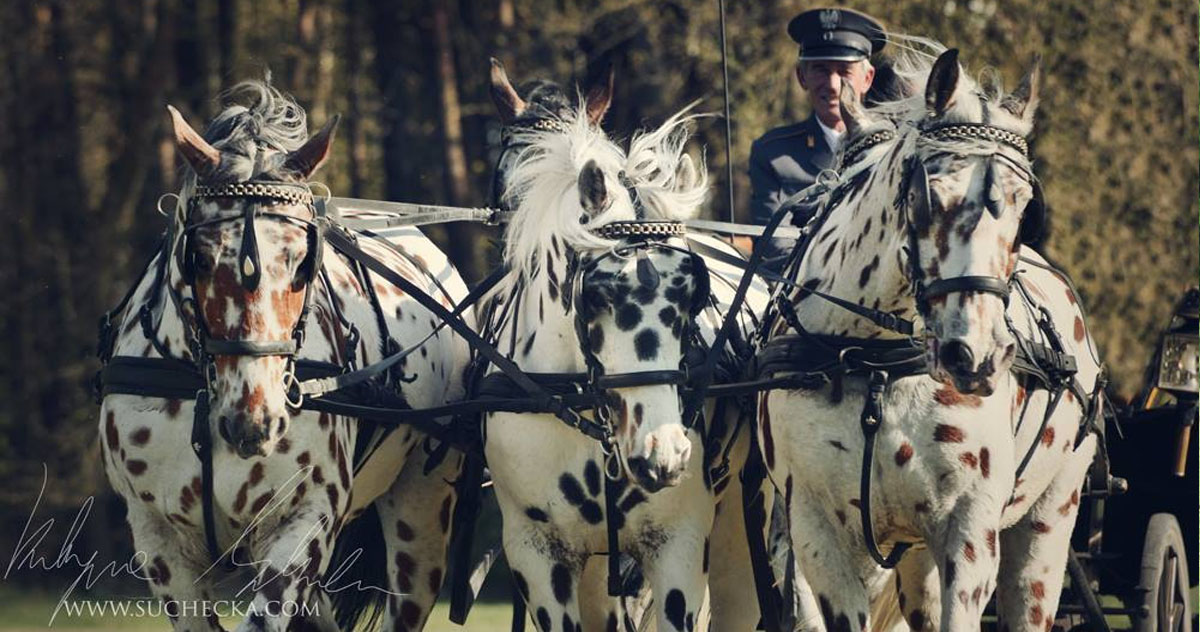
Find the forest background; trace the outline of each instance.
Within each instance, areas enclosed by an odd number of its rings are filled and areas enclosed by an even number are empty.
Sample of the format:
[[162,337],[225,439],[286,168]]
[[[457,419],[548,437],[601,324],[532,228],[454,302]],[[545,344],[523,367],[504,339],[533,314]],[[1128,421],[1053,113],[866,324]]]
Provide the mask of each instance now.
[[[0,237],[0,560],[15,545],[43,485],[43,463],[49,474],[34,525],[51,516],[68,523],[89,495],[97,498],[79,545],[107,560],[128,559],[129,539],[121,506],[108,489],[98,462],[96,408],[91,395],[96,319],[123,295],[165,226],[154,203],[179,185],[179,167],[169,137],[165,104],[172,103],[198,128],[219,110],[222,89],[270,71],[274,84],[307,108],[313,130],[336,112],[344,116],[333,155],[320,177],[337,195],[470,206],[485,206],[500,128],[487,92],[489,55],[503,60],[515,82],[544,77],[579,86],[611,64],[616,74],[615,99],[604,125],[618,137],[657,123],[696,98],[708,112],[723,109],[717,0],[210,0],[15,0],[0,3],[0,205],[6,227]],[[991,66],[1011,87],[1037,53],[1044,57],[1042,99],[1030,147],[1052,211],[1052,233],[1044,250],[1075,278],[1116,392],[1128,397],[1141,388],[1142,371],[1179,293],[1198,278],[1198,4],[1165,0],[951,0],[921,1],[849,0],[845,5],[868,12],[896,31],[928,36],[960,49],[970,73]],[[807,117],[808,106],[792,75],[795,50],[783,26],[809,3],[730,0],[727,14],[730,96],[732,100],[734,217],[748,219],[747,159],[751,142],[767,129]],[[497,232],[469,224],[429,230],[471,280],[481,277],[493,260]],[[724,121],[717,116],[700,121],[693,151],[706,157],[713,187],[704,216],[729,217]],[[59,584],[53,573],[24,573],[8,578],[17,585]]]

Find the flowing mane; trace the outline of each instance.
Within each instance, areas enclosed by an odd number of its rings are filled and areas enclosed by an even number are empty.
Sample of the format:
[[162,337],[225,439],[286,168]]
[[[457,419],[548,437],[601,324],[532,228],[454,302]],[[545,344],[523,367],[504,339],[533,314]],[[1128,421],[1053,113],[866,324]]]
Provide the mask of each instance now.
[[[628,153],[606,137],[602,130],[590,124],[583,108],[573,109],[561,122],[565,131],[523,130],[517,133],[530,145],[521,151],[511,174],[505,197],[515,212],[506,232],[504,258],[520,278],[530,278],[537,274],[554,239],[562,240],[570,249],[592,250],[610,247],[614,242],[594,235],[591,230],[614,221],[639,219],[629,194],[619,177],[622,173],[636,192],[646,212],[644,219],[685,219],[696,214],[707,193],[707,177],[702,161],[698,170],[683,148],[690,135],[688,123],[697,116],[688,114],[689,107],[678,112],[655,130],[634,134]],[[611,204],[596,216],[588,217],[581,205],[577,191],[578,177],[585,164],[594,160],[603,172]]]
[[[866,117],[873,122],[853,136],[861,137],[883,128],[893,127],[898,134],[889,151],[875,152],[841,172],[838,182],[844,183],[883,163],[899,164],[918,150],[917,140],[921,135],[921,123],[928,118],[925,90],[933,64],[946,47],[935,40],[916,36],[889,34],[889,41],[900,49],[891,62],[898,94],[865,108]],[[943,124],[978,123],[985,121],[990,125],[1026,137],[1032,132],[1033,123],[1007,110],[1008,104],[1021,96],[1015,92],[1005,92],[994,69],[989,67],[978,72],[979,80],[964,72],[960,76],[960,90],[971,98],[961,99],[938,121]],[[892,203],[899,181],[898,170],[881,170],[870,175],[857,204],[886,205]],[[995,152],[995,143],[983,140],[971,141],[960,139],[944,142],[927,137],[921,138],[921,148],[928,153],[947,151],[962,155],[989,155]],[[1033,173],[1031,161],[1024,157],[1014,157],[1014,161],[1028,172]],[[853,145],[856,138],[852,137],[842,144],[843,150]]]

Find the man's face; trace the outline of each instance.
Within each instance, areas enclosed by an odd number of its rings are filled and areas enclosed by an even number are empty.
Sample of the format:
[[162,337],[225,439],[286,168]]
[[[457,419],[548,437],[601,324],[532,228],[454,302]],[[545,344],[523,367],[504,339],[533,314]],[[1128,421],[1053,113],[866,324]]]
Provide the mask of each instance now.
[[841,119],[839,103],[839,96],[844,82],[849,84],[861,98],[869,88],[874,76],[874,68],[866,61],[841,61],[820,60],[801,62],[797,68],[796,75],[801,85],[808,93],[814,112],[826,126],[839,131],[845,130]]

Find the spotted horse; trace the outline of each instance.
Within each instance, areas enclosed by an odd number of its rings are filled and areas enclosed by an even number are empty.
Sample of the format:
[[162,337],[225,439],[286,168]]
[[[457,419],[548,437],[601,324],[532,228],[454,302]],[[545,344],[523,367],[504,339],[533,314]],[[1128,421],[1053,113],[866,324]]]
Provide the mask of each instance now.
[[[657,631],[707,629],[706,614],[713,629],[752,629],[759,618],[741,518],[738,472],[748,450],[748,426],[737,423],[744,414],[737,402],[681,404],[687,370],[712,342],[731,301],[742,270],[688,249],[700,242],[731,255],[735,251],[715,238],[681,234],[677,221],[694,215],[706,194],[706,178],[684,151],[689,116],[680,112],[656,130],[634,135],[626,152],[608,139],[599,125],[611,98],[611,74],[575,106],[554,83],[530,83],[523,99],[511,85],[502,67],[493,61],[493,95],[506,128],[496,179],[496,200],[513,211],[505,236],[504,264],[510,272],[487,305],[480,326],[526,372],[566,390],[600,391],[604,403],[582,414],[581,427],[570,427],[545,414],[492,413],[485,420],[485,450],[503,517],[503,541],[516,584],[539,630],[630,629],[634,617],[607,596],[621,591],[604,580],[604,563],[618,550],[637,560],[652,597]],[[765,308],[765,286],[755,283],[744,311],[734,315],[745,331],[752,331],[754,313]],[[506,378],[495,370],[482,379],[481,392],[506,392]],[[700,408],[700,420],[688,424],[689,405]],[[704,609],[706,589],[712,592],[710,609]]]
[[961,70],[956,51],[937,48],[934,54],[911,53],[899,71],[914,89],[912,96],[864,110],[851,90],[840,95],[849,135],[843,169],[803,250],[784,269],[788,279],[773,297],[758,359],[760,374],[793,382],[760,396],[759,443],[772,480],[787,500],[793,551],[816,602],[815,630],[874,630],[869,604],[890,590],[911,630],[980,630],[981,612],[995,591],[1003,630],[1050,630],[1057,607],[1081,485],[1099,442],[1103,378],[1081,309],[1068,280],[1023,244],[1042,216],[1041,194],[1031,169],[1027,143],[1037,105],[1039,72],[1036,63],[1011,94],[981,87]]
[[[462,339],[438,328],[429,308],[334,248],[334,243],[353,244],[444,306],[465,296],[466,287],[440,251],[414,228],[386,242],[366,234],[352,234],[321,213],[323,198],[313,196],[307,183],[329,154],[336,118],[309,139],[303,108],[264,82],[248,82],[231,89],[228,105],[200,136],[171,108],[175,144],[188,169],[163,245],[120,307],[108,316],[100,427],[102,458],[109,481],[126,503],[135,547],[147,557],[142,571],[154,595],[165,601],[210,601],[226,566],[248,570],[252,579],[237,592],[250,605],[237,630],[335,629],[351,627],[367,602],[387,602],[382,614],[388,630],[421,629],[442,583],[447,534],[454,501],[452,484],[461,459],[453,454],[436,465],[428,460],[424,432],[309,409],[314,400],[300,401],[297,382],[371,368],[385,354],[395,361],[357,391],[359,397],[422,409],[462,398],[461,371],[470,356]],[[221,630],[217,617],[186,610],[171,622],[175,630]],[[372,567],[386,575],[365,574]]]

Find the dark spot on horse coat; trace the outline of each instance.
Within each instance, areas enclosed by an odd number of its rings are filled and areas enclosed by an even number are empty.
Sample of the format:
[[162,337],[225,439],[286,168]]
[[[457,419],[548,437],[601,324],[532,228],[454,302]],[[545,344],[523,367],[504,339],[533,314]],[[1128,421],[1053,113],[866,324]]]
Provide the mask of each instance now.
[[165,586],[170,582],[171,576],[170,570],[165,561],[161,556],[155,556],[153,560],[152,565],[148,572],[151,582],[160,586]]
[[599,504],[586,496],[583,487],[575,477],[568,473],[563,473],[559,479],[559,488],[567,502],[578,508],[584,520],[591,524],[599,524],[603,519],[603,512]]
[[413,541],[415,534],[411,526],[407,524],[404,520],[398,520],[396,524],[396,533],[398,538],[403,541]]
[[135,446],[144,446],[149,440],[151,433],[150,428],[143,427],[135,431],[131,436],[132,441]]
[[254,464],[251,468],[248,481],[251,486],[257,485],[262,480],[264,471],[264,464],[260,461]]
[[601,476],[599,467],[594,460],[588,460],[584,469],[584,478],[588,491],[593,496],[600,494],[600,484]]
[[959,455],[959,460],[970,469],[975,469],[977,466],[977,458],[974,453],[970,452],[965,452]]
[[871,262],[864,267],[860,273],[859,284],[859,288],[865,288],[874,270],[879,267],[880,260],[878,255],[875,255]]
[[530,506],[525,509],[525,515],[530,519],[537,522],[547,523],[549,522],[549,518],[546,512],[539,508]]
[[819,601],[821,613],[827,632],[851,632],[849,617],[844,613],[839,613],[835,615],[832,605],[829,600],[825,595],[819,595]]
[[634,344],[636,353],[639,360],[647,361],[655,359],[658,355],[659,341],[658,335],[655,331],[648,329],[643,329],[634,337]]
[[106,414],[105,431],[108,447],[111,452],[115,452],[119,447],[119,435],[115,423],[114,413],[110,411]]
[[575,623],[572,619],[569,614],[564,612],[562,622],[562,628],[564,632],[577,632],[577,627]]
[[126,461],[127,470],[133,475],[137,476],[142,474],[147,470],[148,466],[145,461],[134,459]]
[[1083,342],[1085,335],[1085,328],[1082,319],[1078,316],[1076,316],[1074,322],[1074,337],[1077,342]]
[[848,448],[840,441],[836,440],[829,440],[828,443],[835,448],[839,450],[844,452],[848,452]]
[[681,630],[685,629],[686,604],[686,600],[681,590],[677,589],[671,589],[668,593],[664,603],[664,613],[668,620],[676,629]]
[[965,437],[965,433],[959,427],[944,424],[940,424],[936,426],[934,434],[934,440],[939,442],[960,443],[964,441]]
[[1050,447],[1052,445],[1055,438],[1055,429],[1052,427],[1046,427],[1041,436],[1041,441],[1046,447]]
[[566,604],[570,598],[572,589],[571,582],[571,575],[566,566],[561,563],[555,563],[551,570],[551,587],[556,600],[561,604]]
[[965,559],[969,562],[974,562],[976,558],[975,548],[972,542],[968,541],[963,544],[963,554]]
[[416,628],[420,622],[421,612],[421,607],[416,603],[412,601],[407,601],[400,606],[400,617],[404,624],[412,628]]
[[544,607],[539,607],[536,614],[539,630],[542,632],[552,632],[550,614]]
[[940,404],[946,406],[953,406],[962,405],[976,408],[982,406],[982,398],[976,395],[963,395],[951,386],[944,386],[934,393],[934,399]]
[[1033,521],[1031,526],[1034,532],[1042,534],[1048,533],[1051,531],[1051,527],[1044,522],[1040,521]]
[[954,580],[956,572],[956,564],[952,561],[946,561],[944,568],[944,582],[947,587],[951,586]]
[[403,593],[411,591],[412,585],[412,576],[416,569],[417,564],[414,558],[406,552],[400,551],[396,553],[394,558],[397,569],[397,585]]
[[905,441],[897,450],[895,454],[895,462],[897,466],[903,466],[910,460],[913,455],[913,447]]
[[990,475],[990,452],[987,447],[980,448],[979,461],[981,473],[984,478],[988,478]]

